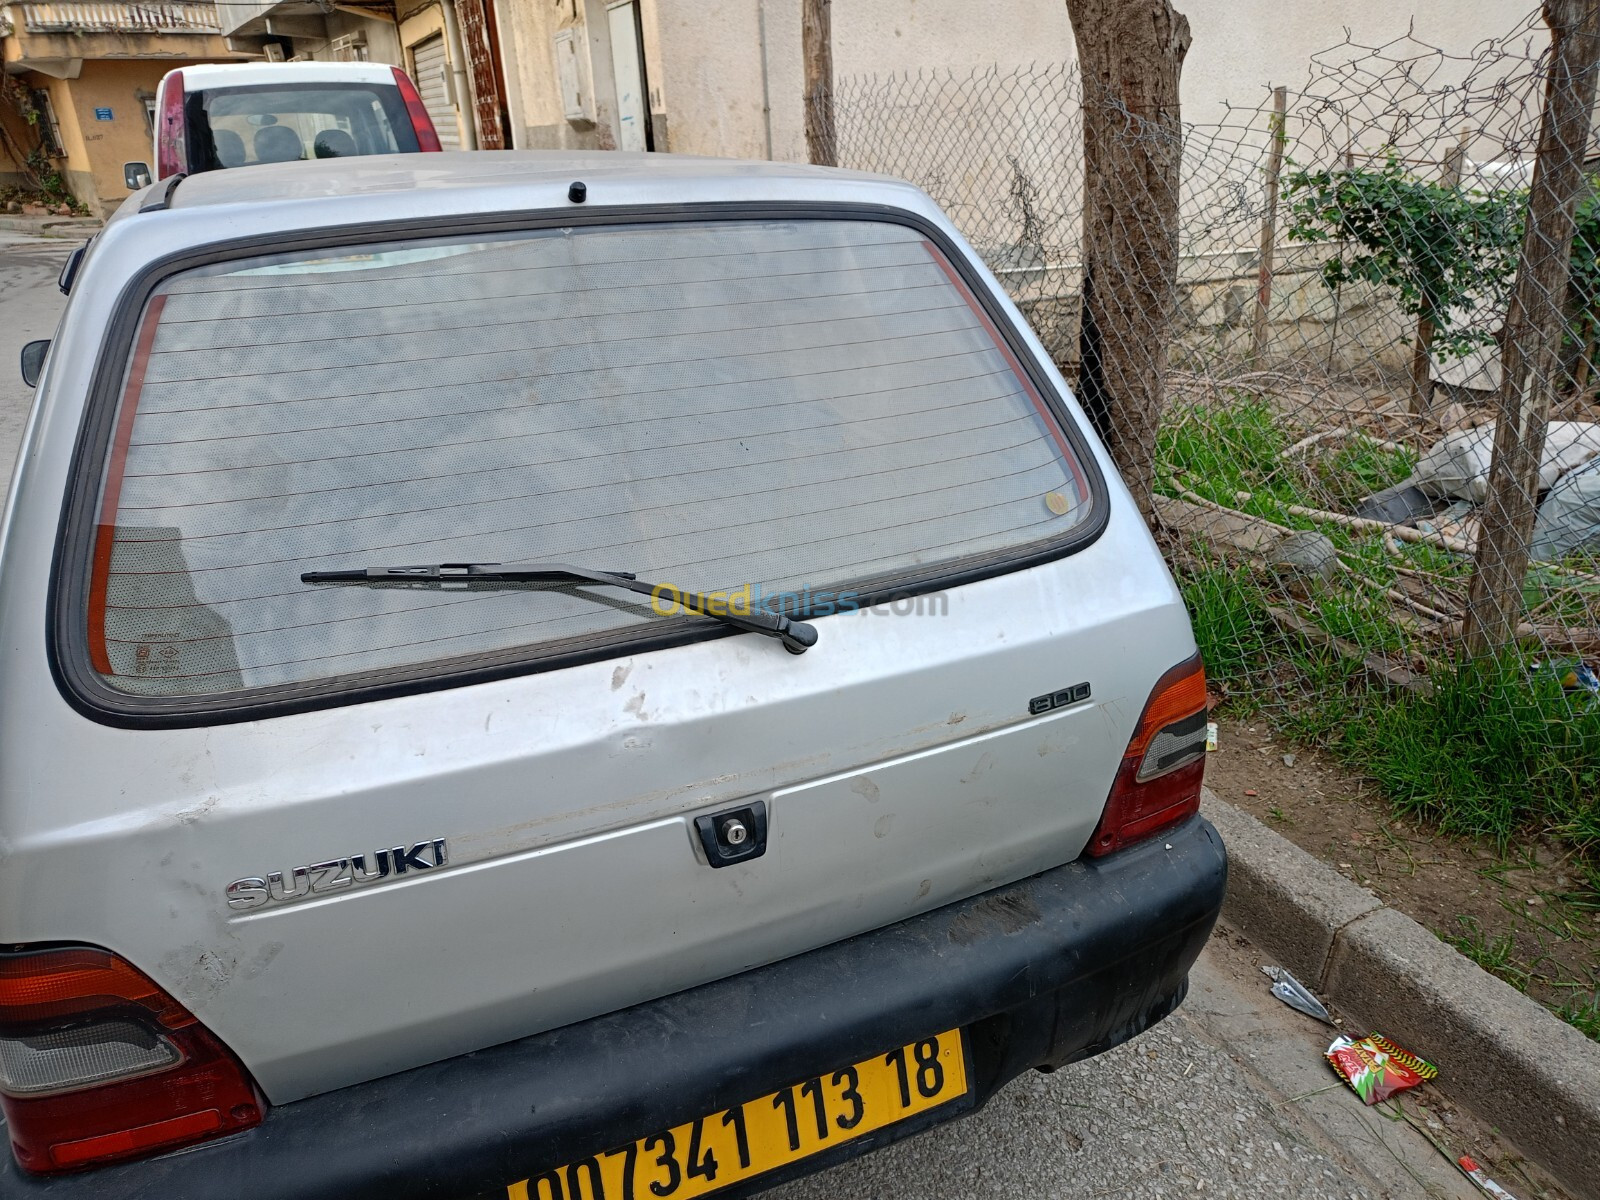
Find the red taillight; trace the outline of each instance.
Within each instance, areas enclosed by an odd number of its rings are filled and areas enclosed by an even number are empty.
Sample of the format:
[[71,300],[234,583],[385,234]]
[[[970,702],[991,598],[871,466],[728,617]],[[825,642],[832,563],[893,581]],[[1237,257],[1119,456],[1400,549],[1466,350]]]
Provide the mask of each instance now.
[[413,82],[407,74],[398,67],[393,67],[393,72],[397,86],[417,137],[419,152],[440,152],[442,147],[430,116]]
[[32,1172],[55,1172],[135,1157],[250,1128],[261,1121],[263,1107],[246,1072],[232,1054],[180,1004],[125,960],[91,946],[0,953],[0,1100],[17,1162]]
[[182,70],[169,72],[163,79],[160,88],[155,138],[157,155],[156,174],[157,180],[188,171],[184,109],[184,80]]
[[1091,856],[1105,855],[1150,836],[1198,811],[1205,764],[1207,713],[1205,675],[1199,654],[1164,673],[1154,688],[1125,753],[1099,823],[1084,852]]

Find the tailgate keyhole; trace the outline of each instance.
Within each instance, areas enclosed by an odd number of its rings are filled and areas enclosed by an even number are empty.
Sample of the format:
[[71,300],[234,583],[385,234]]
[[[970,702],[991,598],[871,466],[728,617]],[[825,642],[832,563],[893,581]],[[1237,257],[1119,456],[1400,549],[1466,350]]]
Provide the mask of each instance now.
[[767,837],[767,816],[765,802],[759,801],[741,807],[714,814],[700,816],[695,819],[696,829],[710,866],[716,868],[761,857],[765,853]]

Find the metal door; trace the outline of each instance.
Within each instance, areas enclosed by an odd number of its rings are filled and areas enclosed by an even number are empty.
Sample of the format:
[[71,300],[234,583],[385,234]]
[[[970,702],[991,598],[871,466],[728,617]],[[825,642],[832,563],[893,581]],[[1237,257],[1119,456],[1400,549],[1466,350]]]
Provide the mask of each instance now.
[[636,0],[623,0],[611,5],[608,10],[611,52],[617,97],[618,128],[617,133],[618,148],[627,151],[642,151],[652,149],[649,132],[647,96]]
[[464,52],[470,65],[474,95],[474,106],[479,148],[489,150],[506,148],[506,140],[501,118],[501,101],[493,45],[492,17],[484,0],[455,0]]
[[420,97],[436,129],[442,150],[449,151],[460,149],[459,129],[455,110],[452,103],[443,35],[436,35],[417,44],[412,50],[414,76]]

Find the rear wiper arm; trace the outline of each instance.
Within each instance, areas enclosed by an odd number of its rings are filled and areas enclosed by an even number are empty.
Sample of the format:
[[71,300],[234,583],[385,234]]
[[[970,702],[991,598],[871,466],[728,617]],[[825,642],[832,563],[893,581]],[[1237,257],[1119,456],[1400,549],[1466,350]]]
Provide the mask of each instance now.
[[726,599],[715,600],[695,592],[685,592],[671,585],[642,582],[633,573],[604,571],[557,563],[444,563],[440,564],[306,572],[300,576],[303,583],[449,583],[453,582],[518,584],[545,582],[584,582],[623,588],[655,599],[666,599],[690,611],[739,629],[777,638],[791,654],[801,654],[816,643],[818,635],[813,625],[759,609],[735,611]]

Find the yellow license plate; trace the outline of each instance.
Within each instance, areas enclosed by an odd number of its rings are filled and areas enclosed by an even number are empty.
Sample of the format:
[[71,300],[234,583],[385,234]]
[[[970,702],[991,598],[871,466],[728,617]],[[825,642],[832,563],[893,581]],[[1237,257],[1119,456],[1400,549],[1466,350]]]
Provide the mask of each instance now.
[[965,1096],[968,1089],[961,1032],[953,1030],[812,1078],[776,1092],[636,1141],[632,1144],[508,1185],[508,1200],[685,1200],[711,1193],[842,1144]]

